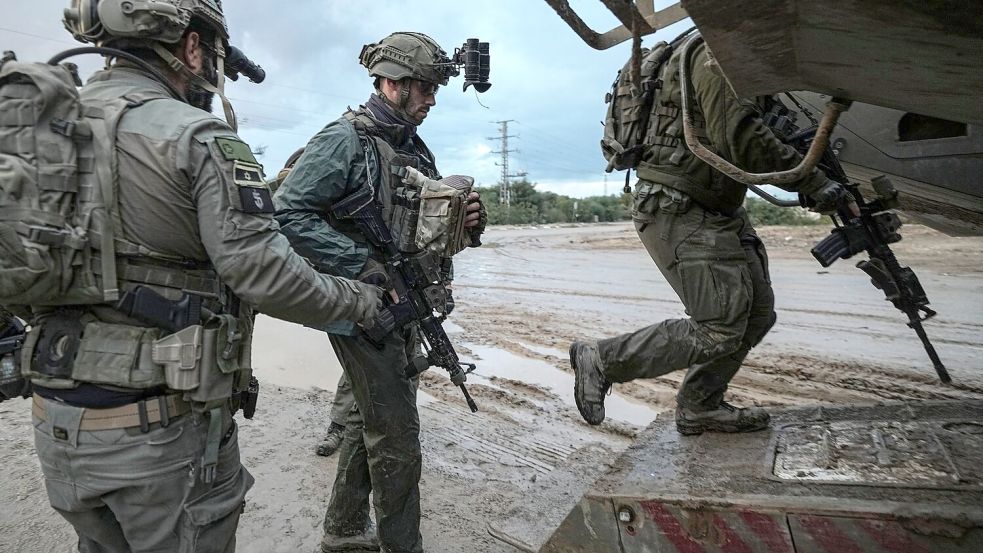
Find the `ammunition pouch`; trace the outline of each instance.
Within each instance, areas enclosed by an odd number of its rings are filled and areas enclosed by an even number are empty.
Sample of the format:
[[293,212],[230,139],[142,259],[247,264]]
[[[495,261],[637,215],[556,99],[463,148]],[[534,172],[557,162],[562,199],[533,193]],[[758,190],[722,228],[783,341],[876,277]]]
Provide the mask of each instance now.
[[420,249],[416,243],[416,237],[420,215],[420,199],[419,190],[406,186],[397,188],[393,195],[390,229],[397,249],[405,253],[418,253]]

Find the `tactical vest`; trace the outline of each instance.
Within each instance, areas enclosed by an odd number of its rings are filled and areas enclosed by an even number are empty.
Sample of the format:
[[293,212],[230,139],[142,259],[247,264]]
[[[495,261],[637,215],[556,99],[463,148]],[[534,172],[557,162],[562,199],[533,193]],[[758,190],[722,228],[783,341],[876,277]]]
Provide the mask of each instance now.
[[[203,409],[213,409],[247,387],[251,376],[249,357],[254,314],[222,283],[209,263],[197,263],[156,252],[123,236],[115,189],[124,181],[118,173],[115,131],[123,117],[141,117],[142,108],[155,101],[177,101],[162,93],[151,91],[124,94],[121,98],[90,97],[82,88],[80,113],[86,118],[114,118],[110,131],[94,140],[80,142],[77,161],[79,189],[77,204],[84,206],[86,190],[104,190],[108,222],[104,228],[112,232],[111,249],[99,235],[91,238],[102,246],[86,251],[85,264],[90,268],[94,289],[103,290],[108,277],[117,284],[119,300],[107,301],[103,298],[77,302],[31,301],[35,317],[21,354],[22,373],[40,387],[71,390],[82,382],[127,389],[158,389],[183,393],[184,399]],[[106,252],[115,252],[110,263],[103,257]],[[169,121],[161,124],[179,125],[183,122]],[[165,323],[175,323],[168,331]]]
[[[418,215],[412,212],[414,202],[419,203],[414,191],[403,184],[400,174],[405,166],[413,167],[429,178],[437,180],[442,178],[436,167],[434,156],[421,138],[414,134],[411,140],[413,150],[398,149],[393,145],[404,142],[396,133],[399,129],[379,122],[363,110],[355,111],[348,110],[342,117],[352,123],[366,156],[366,164],[369,180],[376,192],[376,197],[383,207],[383,216],[389,221],[391,233],[401,251],[412,254],[420,251],[414,243]],[[438,259],[434,256],[433,263],[440,266],[445,280],[449,280],[453,277],[450,259]]]

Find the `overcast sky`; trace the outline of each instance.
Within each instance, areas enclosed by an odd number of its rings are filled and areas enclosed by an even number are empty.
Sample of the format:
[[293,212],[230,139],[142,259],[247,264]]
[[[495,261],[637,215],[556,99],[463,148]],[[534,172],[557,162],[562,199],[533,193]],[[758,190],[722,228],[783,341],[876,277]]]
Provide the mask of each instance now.
[[[226,87],[240,120],[240,135],[254,148],[266,147],[262,160],[268,175],[275,174],[287,157],[330,121],[338,117],[346,107],[362,104],[372,91],[371,80],[357,59],[362,46],[396,31],[415,31],[431,35],[448,53],[472,36],[491,43],[491,89],[477,98],[472,88],[462,94],[463,76],[455,78],[437,94],[437,104],[419,131],[436,155],[442,174],[472,174],[481,185],[492,185],[500,180],[499,142],[487,139],[500,133],[496,121],[512,119],[510,147],[520,151],[510,156],[510,171],[525,171],[538,188],[578,197],[604,194],[604,161],[599,148],[605,105],[602,98],[631,51],[628,42],[603,52],[587,47],[543,0],[376,0],[369,2],[330,0],[225,0],[225,9],[233,42],[267,71],[267,80],[259,86],[242,79]],[[22,61],[43,60],[64,49],[79,46],[61,24],[62,12],[69,0],[0,0],[0,50],[14,50]],[[574,0],[570,3],[595,30],[606,31],[618,23],[598,0]],[[101,66],[98,56],[76,58],[85,76]],[[668,40],[686,27],[684,22],[659,32],[654,38]],[[610,174],[607,193],[619,191],[625,173]],[[673,3],[666,0],[656,0],[657,9]]]

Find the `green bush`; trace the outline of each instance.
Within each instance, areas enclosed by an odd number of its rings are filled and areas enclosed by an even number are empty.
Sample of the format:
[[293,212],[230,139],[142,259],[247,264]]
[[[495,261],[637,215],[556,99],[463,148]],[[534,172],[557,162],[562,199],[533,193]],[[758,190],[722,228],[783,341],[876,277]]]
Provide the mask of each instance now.
[[593,222],[595,217],[602,222],[608,222],[630,219],[630,196],[597,196],[581,199],[576,199],[550,192],[543,192],[536,190],[535,183],[524,180],[511,183],[511,205],[507,207],[499,201],[499,186],[477,188],[488,211],[489,224],[545,224],[579,222]]
[[810,225],[823,224],[822,218],[815,214],[799,207],[778,207],[760,198],[748,197],[745,201],[744,206],[753,225],[758,226],[781,225]]
[[[511,182],[511,205],[507,207],[499,201],[499,186],[477,187],[488,212],[489,224],[547,224],[581,222],[593,222],[596,217],[599,222],[630,220],[632,198],[630,194],[599,196],[577,199],[551,192],[536,191],[536,184],[525,180]],[[757,226],[780,225],[806,225],[825,224],[818,216],[802,208],[784,208],[775,206],[759,198],[748,197],[744,205],[753,224]]]

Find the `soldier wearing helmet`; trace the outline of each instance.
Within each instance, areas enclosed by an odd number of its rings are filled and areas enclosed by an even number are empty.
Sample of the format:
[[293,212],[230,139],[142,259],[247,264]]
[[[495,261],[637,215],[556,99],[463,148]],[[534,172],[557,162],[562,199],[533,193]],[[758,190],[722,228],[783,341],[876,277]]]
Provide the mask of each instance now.
[[81,553],[137,551],[234,552],[236,530],[245,495],[254,479],[240,463],[234,414],[256,391],[251,378],[250,345],[255,310],[299,323],[321,325],[340,320],[371,324],[379,309],[380,293],[376,287],[318,273],[290,248],[288,241],[276,231],[271,194],[263,183],[262,167],[231,126],[208,112],[211,94],[221,94],[228,35],[219,0],[75,0],[65,14],[65,25],[78,40],[116,49],[100,51],[115,62],[93,76],[80,91],[81,111],[91,120],[117,121],[113,126],[91,124],[95,156],[78,160],[78,182],[96,184],[78,192],[113,191],[106,201],[115,241],[114,271],[120,300],[88,305],[34,304],[23,358],[34,389],[33,409],[36,445],[51,505],[76,529]]
[[[276,193],[277,221],[294,247],[321,271],[391,288],[381,254],[351,222],[332,217],[331,205],[362,187],[371,186],[386,218],[395,217],[398,194],[404,189],[398,173],[409,165],[432,179],[440,179],[434,156],[416,131],[436,104],[436,93],[458,69],[436,42],[424,34],[399,32],[364,47],[358,59],[374,79],[375,92],[360,109],[347,111],[313,137]],[[421,552],[419,484],[421,461],[415,379],[407,378],[401,369],[419,355],[420,345],[415,324],[392,332],[382,344],[373,343],[351,324],[326,327],[357,404],[345,421],[333,420],[335,426],[346,425],[339,453],[338,470],[325,519],[321,551],[376,550],[405,553]],[[465,225],[482,227],[483,213],[477,193],[471,193]],[[435,259],[446,285],[448,299],[452,270],[450,258]],[[369,492],[373,493],[379,537],[369,521]]]

